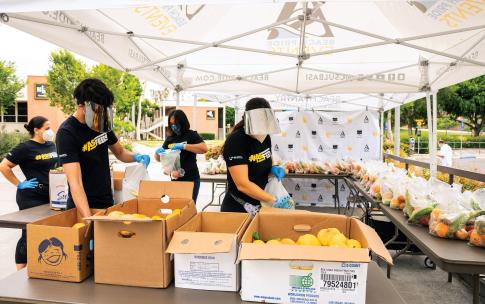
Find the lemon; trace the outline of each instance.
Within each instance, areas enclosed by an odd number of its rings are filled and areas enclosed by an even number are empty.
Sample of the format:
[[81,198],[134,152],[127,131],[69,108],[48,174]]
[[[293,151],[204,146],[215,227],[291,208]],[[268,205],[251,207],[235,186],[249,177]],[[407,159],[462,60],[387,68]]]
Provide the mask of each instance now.
[[283,244],[278,240],[277,239],[273,239],[268,241],[267,240],[266,244],[279,245]]
[[328,228],[327,230],[332,233],[342,233],[336,228]]
[[124,215],[125,214],[121,211],[113,211],[109,213],[108,216],[111,217],[120,217]]
[[160,220],[163,218],[161,216],[155,215],[150,218],[153,220]]
[[306,234],[299,237],[296,243],[299,245],[312,246],[321,246],[320,242],[319,242],[318,238],[311,234]]
[[334,235],[340,234],[339,230],[335,228],[329,228],[327,229],[322,229],[318,232],[317,237],[320,242],[322,246],[329,246],[330,244],[330,242]]
[[265,242],[261,240],[254,240],[253,243],[256,244],[265,244]]
[[86,226],[85,223],[77,223],[73,225],[72,228],[77,229],[79,229]]
[[146,216],[142,214],[135,213],[135,214],[130,215],[134,218],[146,218]]
[[286,238],[282,238],[284,239],[281,239],[280,243],[286,245],[295,245],[295,243],[292,239]]
[[361,244],[360,243],[360,242],[354,239],[349,239],[348,241],[347,239],[346,245],[350,248],[362,248]]
[[339,247],[343,248],[347,246],[346,244],[347,240],[347,239],[343,234],[339,233],[334,235],[333,236],[330,240],[329,243],[330,248],[331,247]]
[[172,212],[172,214],[176,214],[180,215],[181,213],[181,209],[174,209]]
[[164,218],[167,220],[171,218],[175,217],[176,214],[173,213],[168,215]]

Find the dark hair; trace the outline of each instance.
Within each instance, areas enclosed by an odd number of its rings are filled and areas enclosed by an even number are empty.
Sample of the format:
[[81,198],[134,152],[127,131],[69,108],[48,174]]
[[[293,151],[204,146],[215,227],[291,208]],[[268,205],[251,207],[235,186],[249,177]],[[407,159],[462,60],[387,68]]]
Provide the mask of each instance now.
[[24,128],[28,131],[31,136],[32,137],[33,137],[35,133],[34,130],[35,128],[39,129],[43,127],[44,123],[48,121],[48,119],[42,116],[35,116],[26,124],[24,124]]
[[[246,104],[245,107],[245,111],[248,111],[256,109],[265,108],[271,108],[270,104],[269,103],[265,98],[258,97],[250,99]],[[234,127],[232,132],[231,133],[239,129],[244,127],[244,114],[242,120],[237,123]]]
[[[180,134],[185,134],[190,128],[190,124],[188,119],[185,113],[181,110],[174,110],[169,114],[168,119],[169,126],[171,125],[170,121],[173,116],[176,125],[177,124],[178,124],[180,128]],[[170,127],[169,132],[173,135],[175,135],[171,129]]]
[[101,80],[94,78],[88,78],[81,81],[74,91],[73,95],[78,105],[83,104],[87,101],[93,102],[105,106],[112,106],[114,99],[114,95]]

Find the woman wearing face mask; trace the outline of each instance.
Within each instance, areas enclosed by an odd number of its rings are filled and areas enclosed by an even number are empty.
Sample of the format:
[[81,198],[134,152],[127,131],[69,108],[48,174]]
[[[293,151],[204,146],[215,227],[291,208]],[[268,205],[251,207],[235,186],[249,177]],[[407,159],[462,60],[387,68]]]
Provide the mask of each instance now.
[[271,139],[269,134],[280,133],[280,129],[269,103],[263,98],[253,98],[247,102],[243,119],[236,125],[223,146],[223,155],[228,168],[228,190],[221,206],[221,212],[247,212],[255,216],[260,207],[260,201],[267,202],[278,208],[290,208],[284,198],[278,198],[268,193],[263,190],[268,182],[270,172],[280,180],[286,175],[282,167],[272,165]]
[[[49,203],[49,170],[55,168],[57,161],[57,154],[55,144],[53,143],[54,133],[47,118],[40,116],[36,116],[29,121],[29,123],[24,126],[30,134],[31,139],[14,147],[7,155],[0,164],[0,170],[7,180],[17,187],[16,200],[20,210],[21,210]],[[15,258],[18,270],[26,266],[27,260],[26,230],[23,228],[21,237],[17,244]],[[16,177],[12,170],[18,164],[26,179],[22,182]]]
[[196,154],[203,154],[207,152],[207,146],[197,132],[190,129],[190,124],[186,115],[182,110],[175,110],[170,113],[168,118],[171,135],[165,139],[162,147],[156,150],[155,155],[156,160],[160,162],[160,156],[166,149],[181,150],[180,159],[181,168],[184,170],[184,176],[177,179],[177,181],[190,181],[194,183],[193,195],[192,195],[194,202],[196,202],[200,186],[200,177],[196,159]]

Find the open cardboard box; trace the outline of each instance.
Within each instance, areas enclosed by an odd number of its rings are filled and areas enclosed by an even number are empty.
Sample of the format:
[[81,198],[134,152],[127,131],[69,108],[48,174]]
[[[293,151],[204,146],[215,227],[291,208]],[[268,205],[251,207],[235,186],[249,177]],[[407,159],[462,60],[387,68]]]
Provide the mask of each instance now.
[[[274,303],[335,303],[340,302],[365,303],[367,268],[370,259],[369,255],[370,251],[383,259],[388,263],[392,265],[392,258],[379,237],[373,229],[354,218],[338,215],[307,212],[274,212],[262,211],[254,219],[248,227],[241,242],[239,258],[242,264],[241,287],[241,300]],[[339,229],[346,237],[358,240],[363,248],[357,249],[314,246],[253,244],[253,233],[258,232],[262,240],[267,240],[273,238],[290,238],[296,241],[300,235],[309,233],[317,235],[319,230],[332,227]]]
[[198,214],[191,220],[175,232],[168,248],[167,252],[174,254],[175,286],[183,288],[225,291],[238,291],[240,284],[240,265],[236,264],[239,243],[245,230],[251,221],[249,214],[243,213],[202,212]]
[[[143,214],[149,217],[161,214],[161,209],[181,209],[180,214],[166,219],[156,220],[149,218],[131,219],[129,220],[107,216],[93,216],[86,219],[94,220],[94,230],[95,282],[118,285],[164,288],[169,285],[173,277],[173,265],[169,254],[165,252],[175,230],[191,219],[197,212],[192,197],[193,184],[188,182],[175,182],[147,181],[143,180],[140,185],[138,198],[113,206],[110,211],[118,210],[128,214]],[[163,196],[169,196],[169,202],[164,204],[161,200]]]
[[[93,266],[92,255],[90,251],[89,242],[92,238],[92,230],[89,225],[79,228],[72,228],[73,224],[85,222],[75,208],[60,213],[34,222],[27,225],[27,268],[29,277],[62,281],[77,282],[81,282],[92,274],[93,270]],[[104,210],[91,209],[92,214],[100,213]]]

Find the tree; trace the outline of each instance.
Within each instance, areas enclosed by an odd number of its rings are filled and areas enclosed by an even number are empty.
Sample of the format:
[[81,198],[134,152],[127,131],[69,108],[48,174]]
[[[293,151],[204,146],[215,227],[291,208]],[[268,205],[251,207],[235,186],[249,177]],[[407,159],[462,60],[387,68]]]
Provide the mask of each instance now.
[[226,115],[226,124],[229,124],[230,126],[234,126],[235,122],[235,109],[232,107],[225,107]]
[[14,63],[10,62],[0,61],[0,114],[3,114],[6,109],[14,104],[18,93],[24,86],[24,82],[19,79],[16,75]]
[[138,101],[143,92],[143,89],[140,82],[136,76],[121,71],[103,64],[99,64],[92,68],[90,73],[90,77],[97,78],[104,82],[106,85],[113,93],[115,100],[114,106],[116,110],[116,116],[122,120],[125,118],[129,118],[132,110],[132,105]]
[[438,101],[442,107],[442,109],[448,113],[452,119],[458,121],[459,116],[464,118],[463,123],[471,128],[474,136],[479,136],[485,124],[485,75],[483,75],[443,89],[438,92]]
[[61,50],[52,52],[49,59],[51,64],[50,68],[48,72],[47,80],[46,95],[50,101],[50,105],[58,107],[66,114],[70,114],[74,112],[76,108],[76,102],[73,97],[72,93],[78,84],[87,77],[87,70],[85,64],[73,56],[73,54],[66,50]]
[[422,119],[427,122],[426,100],[423,98],[413,102],[405,104],[406,105],[401,106],[401,121],[408,125],[408,135],[412,136],[412,129],[417,126],[416,121],[418,119]]

